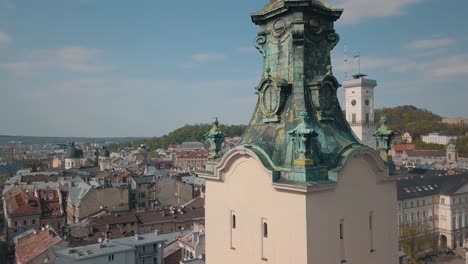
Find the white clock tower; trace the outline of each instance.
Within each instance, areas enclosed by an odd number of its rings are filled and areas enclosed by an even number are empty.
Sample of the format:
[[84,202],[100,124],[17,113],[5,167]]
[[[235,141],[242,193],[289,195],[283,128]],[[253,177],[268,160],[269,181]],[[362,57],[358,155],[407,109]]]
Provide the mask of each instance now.
[[356,136],[366,145],[374,149],[377,147],[373,135],[376,129],[374,118],[374,89],[377,85],[376,80],[366,79],[364,74],[353,75],[354,79],[346,81],[342,84],[345,90],[346,118]]

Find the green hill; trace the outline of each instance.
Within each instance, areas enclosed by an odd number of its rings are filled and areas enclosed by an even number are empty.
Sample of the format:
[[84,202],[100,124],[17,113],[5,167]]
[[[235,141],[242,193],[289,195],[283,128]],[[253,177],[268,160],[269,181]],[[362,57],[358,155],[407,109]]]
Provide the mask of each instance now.
[[[444,131],[455,134],[464,134],[468,131],[468,127],[463,127],[442,123],[442,117],[427,110],[418,108],[410,105],[400,106],[390,108],[384,108],[376,110],[375,116],[375,120],[378,121],[380,117],[385,114],[389,119],[391,128],[400,135],[408,131],[413,137],[418,149],[444,150],[444,146],[438,145],[431,145],[425,144],[419,139],[421,135],[436,131]],[[193,125],[186,125],[173,131],[166,135],[143,140],[133,141],[133,146],[138,146],[143,143],[152,149],[161,148],[165,148],[172,143],[178,143],[190,141],[194,141],[205,142],[203,135],[210,130],[212,124],[197,124]],[[246,125],[222,125],[221,128],[227,137],[237,136],[241,136],[247,127]],[[458,141],[459,149],[464,156],[468,156],[468,137],[464,138]]]
[[438,131],[443,131],[454,134],[464,134],[468,132],[468,128],[459,126],[442,123],[442,117],[427,110],[418,108],[410,105],[401,106],[390,108],[377,109],[375,115],[375,120],[378,121],[381,115],[385,114],[389,118],[390,126],[395,132],[400,134],[408,132],[415,138],[428,133]]
[[[212,124],[198,124],[194,125],[186,125],[173,131],[166,135],[145,140],[134,141],[134,146],[138,146],[141,144],[145,144],[152,149],[163,148],[167,148],[168,145],[172,143],[190,142],[193,141],[205,142],[204,135],[206,133],[212,128]],[[245,130],[247,126],[245,125],[221,125],[220,128],[226,135],[226,137],[241,136]]]
[[[426,144],[420,140],[420,136],[432,132],[442,131],[454,134],[465,135],[468,131],[468,127],[453,125],[442,123],[442,117],[427,110],[418,108],[410,105],[400,106],[390,108],[377,109],[375,115],[375,120],[378,121],[382,115],[386,115],[389,119],[390,126],[394,131],[400,135],[408,131],[413,136],[413,141],[416,145],[417,149],[436,150],[444,150],[446,146],[433,144]],[[458,140],[457,145],[461,156],[468,156],[468,137],[466,136]]]

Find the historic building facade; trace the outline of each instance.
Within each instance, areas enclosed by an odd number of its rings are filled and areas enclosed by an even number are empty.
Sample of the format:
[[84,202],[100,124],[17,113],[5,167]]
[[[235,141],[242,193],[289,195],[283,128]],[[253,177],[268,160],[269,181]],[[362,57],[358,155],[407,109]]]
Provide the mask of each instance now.
[[418,174],[408,180],[399,180],[397,184],[398,198],[398,219],[400,231],[409,226],[414,225],[418,226],[421,230],[425,229],[435,234],[437,238],[438,245],[443,248],[447,247],[454,248],[468,246],[468,174],[438,176],[438,175],[420,177]]
[[339,38],[334,29],[334,22],[341,16],[342,10],[334,8],[320,0],[297,1],[289,0],[272,0],[260,11],[252,15],[252,21],[261,28],[254,44],[264,58],[263,76],[256,90],[258,101],[250,123],[238,146],[221,157],[218,145],[224,135],[219,132],[217,121],[206,137],[210,144],[210,160],[199,176],[206,179],[206,225],[209,231],[206,237],[206,260],[207,264],[222,263],[393,263],[397,263],[398,253],[397,214],[393,208],[397,208],[396,187],[389,172],[392,165],[387,156],[391,139],[394,135],[386,125],[386,119],[381,120],[382,127],[373,135],[377,140],[381,156],[374,150],[364,145],[354,135],[343,114],[337,98],[337,90],[340,85],[332,73],[330,52],[338,42]]

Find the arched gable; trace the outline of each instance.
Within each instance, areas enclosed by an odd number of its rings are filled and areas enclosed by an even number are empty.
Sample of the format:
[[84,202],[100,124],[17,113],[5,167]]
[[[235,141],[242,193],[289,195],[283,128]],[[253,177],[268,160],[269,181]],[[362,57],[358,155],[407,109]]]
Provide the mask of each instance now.
[[221,181],[224,181],[227,170],[234,170],[233,165],[237,166],[241,163],[235,164],[239,159],[243,159],[247,160],[252,159],[259,163],[264,169],[267,174],[271,175],[274,173],[263,165],[264,164],[261,159],[253,150],[243,147],[236,147],[225,154],[219,162],[214,168],[213,179]]

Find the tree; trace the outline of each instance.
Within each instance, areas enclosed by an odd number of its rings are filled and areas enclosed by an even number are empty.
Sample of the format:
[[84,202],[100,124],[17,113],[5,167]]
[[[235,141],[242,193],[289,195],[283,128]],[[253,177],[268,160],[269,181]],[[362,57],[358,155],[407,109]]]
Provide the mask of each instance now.
[[424,262],[418,261],[418,258],[423,257],[425,251],[429,249],[436,250],[438,242],[436,234],[433,233],[427,225],[414,224],[410,224],[401,228],[400,233],[400,243],[406,255],[410,257],[410,261],[409,264],[418,264]]
[[460,157],[468,157],[468,135],[458,139],[457,144],[457,149]]

